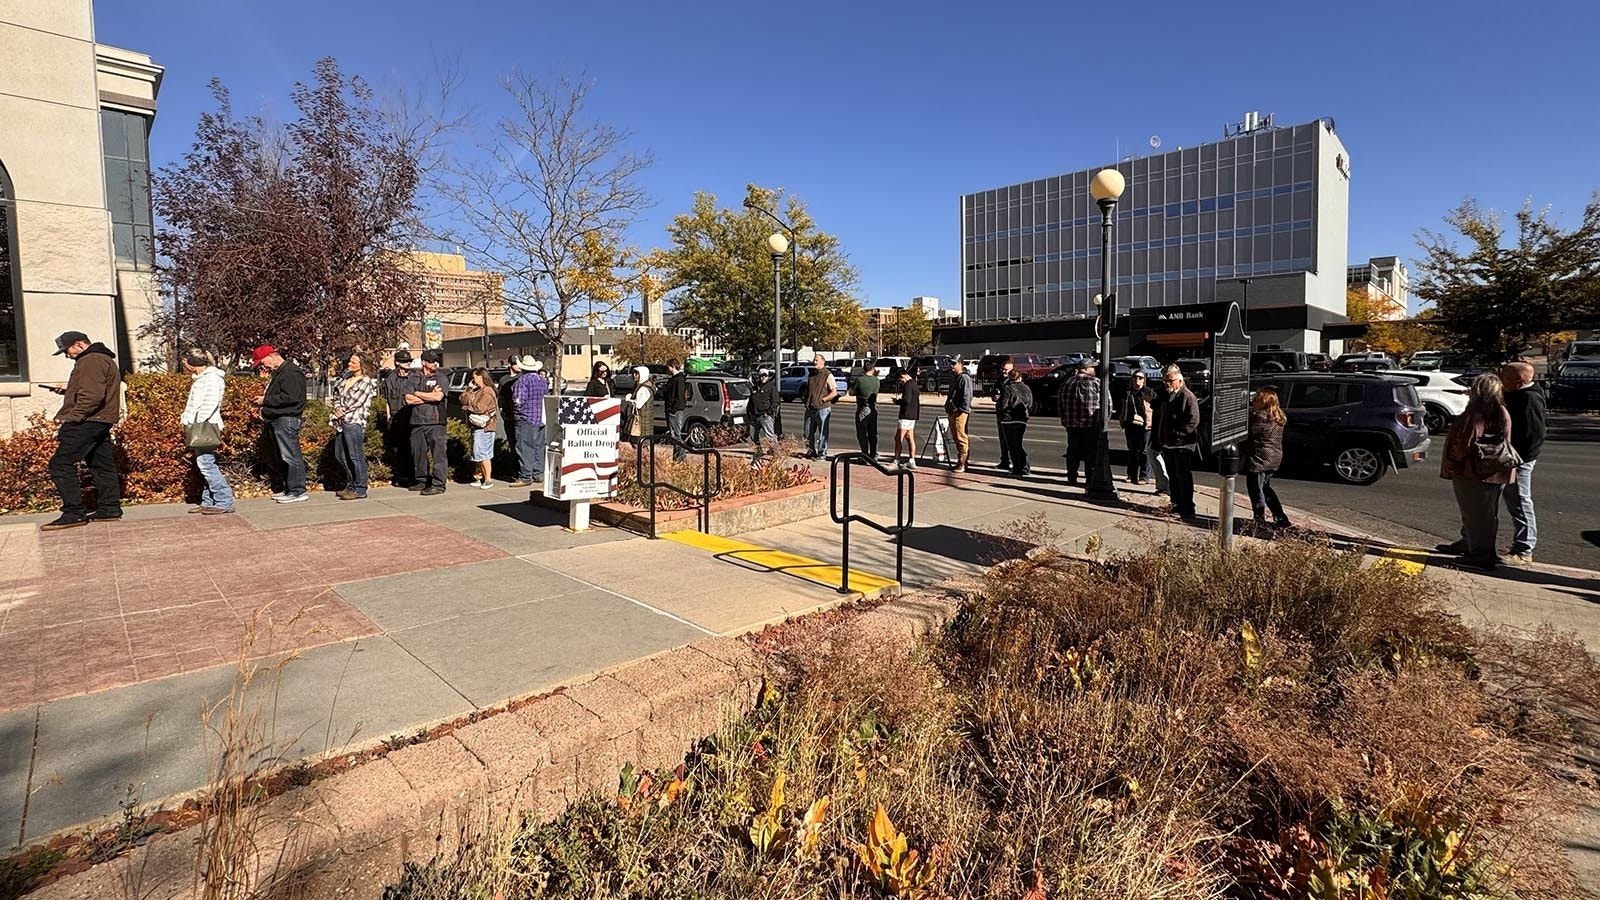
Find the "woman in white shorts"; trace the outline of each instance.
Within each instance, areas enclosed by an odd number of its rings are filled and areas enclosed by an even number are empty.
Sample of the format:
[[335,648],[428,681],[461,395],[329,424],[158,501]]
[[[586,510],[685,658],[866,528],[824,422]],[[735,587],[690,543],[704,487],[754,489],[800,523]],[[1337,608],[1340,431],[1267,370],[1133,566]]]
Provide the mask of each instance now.
[[[902,369],[899,382],[900,391],[896,401],[898,408],[894,450],[896,462],[908,469],[916,469],[916,448],[914,431],[920,414],[920,397],[919,388],[913,380],[909,370]],[[905,447],[904,458],[901,453],[902,443]]]
[[478,487],[485,489],[492,488],[492,466],[495,450],[497,410],[496,390],[486,368],[480,367],[473,370],[468,386],[462,393],[460,402],[472,431],[472,446],[471,459],[479,468]]

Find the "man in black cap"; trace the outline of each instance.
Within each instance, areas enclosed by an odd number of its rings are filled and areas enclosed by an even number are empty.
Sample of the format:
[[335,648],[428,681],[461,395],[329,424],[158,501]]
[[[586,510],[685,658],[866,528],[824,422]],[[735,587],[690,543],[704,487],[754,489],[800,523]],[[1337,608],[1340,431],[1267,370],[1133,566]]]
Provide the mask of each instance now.
[[[86,333],[69,330],[56,338],[57,355],[65,355],[75,363],[67,384],[47,388],[63,395],[64,403],[54,418],[58,422],[57,447],[47,467],[62,501],[61,515],[55,520],[40,527],[44,532],[82,526],[91,521],[115,521],[120,519],[120,479],[109,434],[121,414],[121,372],[112,351],[99,342],[91,343]],[[87,459],[99,501],[93,514],[86,512],[77,465]]]
[[420,373],[410,380],[410,391],[402,398],[410,408],[412,461],[418,479],[422,484],[421,496],[435,496],[445,492],[448,472],[445,420],[445,399],[448,392],[448,379],[438,371],[443,357],[438,350],[429,349],[422,352]]
[[390,458],[391,484],[397,487],[408,487],[416,482],[412,465],[410,407],[404,399],[411,389],[412,369],[412,353],[403,347],[394,352],[394,367],[385,374],[380,386],[382,396],[388,411],[385,433],[385,445]]

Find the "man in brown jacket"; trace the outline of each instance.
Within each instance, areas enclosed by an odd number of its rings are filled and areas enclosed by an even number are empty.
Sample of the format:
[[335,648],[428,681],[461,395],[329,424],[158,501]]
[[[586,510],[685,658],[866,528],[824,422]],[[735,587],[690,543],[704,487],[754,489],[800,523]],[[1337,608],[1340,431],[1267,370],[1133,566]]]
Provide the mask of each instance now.
[[[99,342],[91,343],[83,332],[69,331],[56,338],[57,355],[65,355],[76,362],[66,385],[55,389],[65,397],[61,410],[54,417],[59,424],[56,450],[47,467],[62,501],[61,517],[40,527],[46,531],[83,526],[90,521],[115,521],[120,519],[120,481],[110,437],[111,428],[119,421],[121,410],[121,374],[113,352]],[[87,459],[98,498],[98,507],[92,514],[85,511],[77,465]]]

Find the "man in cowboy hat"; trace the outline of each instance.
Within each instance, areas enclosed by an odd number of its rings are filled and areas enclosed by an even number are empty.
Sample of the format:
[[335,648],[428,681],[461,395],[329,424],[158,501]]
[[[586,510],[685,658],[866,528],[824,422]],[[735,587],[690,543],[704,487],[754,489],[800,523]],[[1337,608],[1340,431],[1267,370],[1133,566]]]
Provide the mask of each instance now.
[[549,383],[544,376],[542,362],[530,354],[518,358],[515,369],[520,373],[512,386],[517,454],[519,473],[517,480],[508,486],[515,488],[532,487],[542,483],[545,451],[544,401],[549,392]]
[[278,503],[304,502],[309,499],[306,487],[306,467],[300,444],[300,435],[307,395],[306,377],[300,368],[285,359],[275,347],[263,344],[252,353],[252,367],[272,373],[266,392],[257,400],[261,417],[274,439],[283,465],[283,490],[271,496]]

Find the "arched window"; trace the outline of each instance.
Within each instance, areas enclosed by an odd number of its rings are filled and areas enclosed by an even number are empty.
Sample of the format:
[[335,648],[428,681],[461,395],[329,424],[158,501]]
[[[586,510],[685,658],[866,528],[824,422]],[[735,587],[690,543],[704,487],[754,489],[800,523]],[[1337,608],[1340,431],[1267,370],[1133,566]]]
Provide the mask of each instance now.
[[16,206],[14,189],[4,165],[0,161],[0,381],[20,380],[26,378],[25,349],[22,332],[22,298],[16,234]]

